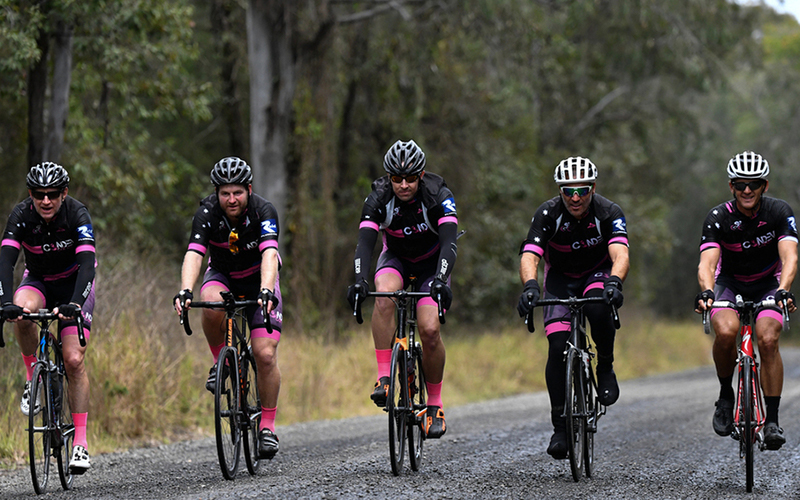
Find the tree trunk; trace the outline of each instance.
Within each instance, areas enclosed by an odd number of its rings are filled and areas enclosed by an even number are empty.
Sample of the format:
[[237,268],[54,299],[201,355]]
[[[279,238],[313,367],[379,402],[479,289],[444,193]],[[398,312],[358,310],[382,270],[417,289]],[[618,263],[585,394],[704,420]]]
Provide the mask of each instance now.
[[47,81],[47,63],[49,44],[49,34],[44,30],[40,30],[37,39],[37,46],[41,54],[39,59],[31,66],[28,79],[28,166],[32,166],[42,162],[44,158],[44,143],[45,139],[44,116]]
[[244,127],[237,81],[237,72],[240,65],[239,54],[235,44],[231,42],[235,34],[231,27],[231,18],[233,10],[236,5],[232,0],[213,0],[210,12],[212,31],[216,40],[221,57],[220,77],[222,81],[223,107],[221,111],[229,136],[229,154],[243,158],[248,156],[247,152]]
[[58,30],[54,38],[54,49],[53,53],[54,63],[51,103],[48,125],[48,137],[44,149],[44,158],[48,161],[60,163],[61,154],[63,149],[65,131],[69,108],[69,101],[72,61],[72,27],[59,22]]

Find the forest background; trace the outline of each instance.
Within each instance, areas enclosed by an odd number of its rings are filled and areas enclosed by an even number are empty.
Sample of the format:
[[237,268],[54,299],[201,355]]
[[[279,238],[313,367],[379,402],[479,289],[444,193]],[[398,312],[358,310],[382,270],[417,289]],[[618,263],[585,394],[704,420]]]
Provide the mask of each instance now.
[[[0,211],[6,213],[25,196],[24,175],[31,165],[43,160],[59,161],[71,174],[70,194],[90,207],[98,243],[98,317],[108,337],[124,338],[120,330],[141,328],[122,348],[95,346],[96,364],[118,365],[137,348],[163,336],[183,350],[187,345],[168,302],[179,286],[179,268],[197,201],[211,191],[207,173],[218,159],[233,154],[247,159],[256,169],[255,191],[276,202],[281,214],[282,284],[286,331],[299,338],[333,345],[352,337],[354,322],[343,295],[353,278],[352,261],[361,206],[372,180],[383,174],[382,155],[396,139],[414,139],[426,152],[429,170],[444,176],[456,197],[462,238],[453,279],[454,305],[448,316],[448,336],[520,325],[513,307],[519,294],[518,251],[537,205],[557,194],[551,175],[557,162],[570,155],[588,156],[599,168],[598,192],[622,205],[629,227],[632,271],[625,285],[625,309],[648,321],[674,321],[691,316],[701,223],[709,208],[730,198],[724,167],[731,156],[746,149],[762,153],[772,165],[769,194],[800,207],[800,113],[800,27],[795,19],[763,5],[741,5],[723,0],[307,0],[35,0],[0,0],[0,197]],[[136,363],[143,376],[180,385],[180,376],[164,375],[163,367],[182,363],[166,345],[151,364]],[[131,393],[132,386],[96,365],[93,376],[107,400]],[[19,397],[21,370],[0,371],[0,392],[9,403]],[[3,358],[18,366],[18,349],[11,340]],[[13,456],[16,445],[0,443],[0,455]],[[109,405],[98,399],[91,411],[111,413]],[[154,337],[142,324],[163,331]],[[127,430],[138,418],[133,409]]]

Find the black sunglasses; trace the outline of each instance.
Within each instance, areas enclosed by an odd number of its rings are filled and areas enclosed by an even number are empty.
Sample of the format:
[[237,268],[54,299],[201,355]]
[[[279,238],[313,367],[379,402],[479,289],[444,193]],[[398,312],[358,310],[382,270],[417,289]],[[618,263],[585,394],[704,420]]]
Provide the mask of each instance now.
[[41,201],[46,197],[53,201],[61,195],[62,191],[55,190],[53,191],[31,191],[31,196],[35,199]]
[[765,185],[765,180],[754,180],[749,182],[739,181],[732,183],[733,187],[738,191],[744,191],[749,187],[751,191],[755,191],[761,188]]
[[399,184],[405,179],[408,184],[415,182],[419,178],[419,174],[412,174],[407,176],[393,175],[390,176],[392,182]]

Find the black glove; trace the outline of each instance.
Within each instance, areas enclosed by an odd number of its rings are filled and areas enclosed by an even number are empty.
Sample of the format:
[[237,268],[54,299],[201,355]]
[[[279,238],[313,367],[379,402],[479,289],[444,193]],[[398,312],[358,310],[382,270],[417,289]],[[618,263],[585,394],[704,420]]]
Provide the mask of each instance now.
[[362,279],[361,281],[355,284],[349,286],[347,292],[347,299],[351,307],[351,308],[355,309],[357,304],[356,303],[356,295],[358,295],[358,303],[359,305],[366,299],[367,293],[369,290],[369,286],[366,280]]
[[430,293],[433,299],[437,302],[437,295],[441,295],[441,305],[444,310],[446,310],[450,308],[452,302],[453,296],[451,288],[441,278],[437,277],[432,281]]
[[7,320],[11,320],[19,318],[24,312],[22,307],[9,302],[2,306],[2,319]]
[[778,289],[775,294],[775,300],[781,304],[784,300],[795,302],[794,294],[788,291],[782,289]]
[[603,296],[607,304],[612,305],[617,308],[621,307],[623,303],[622,282],[619,277],[612,275],[605,279]]
[[193,300],[193,296],[192,291],[188,289],[184,289],[177,293],[173,299],[173,306],[175,301],[175,300],[179,300],[179,304],[181,309],[185,309],[185,304],[187,300]]
[[273,291],[267,288],[262,288],[258,296],[258,299],[262,300],[262,307],[266,307],[268,302],[273,302],[273,308],[277,307],[279,302],[278,298],[274,295]]
[[[538,282],[534,279],[526,281],[524,289],[521,295],[517,306],[517,310],[520,316],[521,317],[525,317],[539,300],[540,296],[540,288]],[[528,294],[532,295],[531,301],[528,298]]]
[[699,303],[701,302],[705,305],[709,299],[713,301],[715,300],[715,294],[712,290],[708,289],[704,291],[697,294],[694,301],[694,308],[695,310],[699,308]]
[[67,318],[76,318],[81,311],[81,306],[75,303],[70,303],[59,306],[58,310],[59,314]]

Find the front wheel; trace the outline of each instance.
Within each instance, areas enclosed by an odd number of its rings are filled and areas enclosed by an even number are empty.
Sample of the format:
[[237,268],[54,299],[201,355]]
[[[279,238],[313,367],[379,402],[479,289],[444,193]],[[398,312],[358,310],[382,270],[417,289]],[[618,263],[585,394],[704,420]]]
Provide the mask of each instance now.
[[217,365],[215,395],[215,424],[216,442],[220,467],[224,477],[229,480],[234,478],[238,469],[241,443],[241,435],[238,418],[239,401],[238,372],[236,350],[231,347],[224,347],[220,353]]
[[742,432],[740,435],[740,446],[745,458],[746,472],[746,492],[752,492],[754,480],[754,461],[755,425],[753,420],[754,414],[754,392],[753,381],[754,379],[752,375],[754,369],[753,360],[745,355],[740,366],[740,405],[742,413]]
[[579,481],[582,474],[584,437],[585,433],[585,416],[582,369],[580,354],[577,350],[571,349],[567,355],[566,374],[566,392],[565,407],[567,434],[568,452],[571,470],[574,481]]
[[391,359],[391,375],[387,398],[387,405],[389,428],[389,445],[392,473],[396,476],[400,474],[404,457],[405,442],[407,437],[406,432],[408,401],[406,388],[408,384],[406,364],[406,351],[398,341],[394,346]]
[[594,387],[594,380],[592,376],[592,379],[586,379],[585,384],[585,405],[587,417],[585,421],[586,429],[585,429],[584,452],[584,467],[587,478],[591,478],[593,473],[593,453],[594,437],[597,430],[597,421],[599,417],[599,404],[595,398]]
[[29,452],[31,475],[35,492],[40,495],[45,492],[49,476],[51,452],[51,412],[49,394],[49,372],[47,366],[41,363],[37,363],[34,370],[30,388],[30,399],[28,420]]
[[421,346],[417,344],[414,349],[413,354],[413,360],[407,375],[408,381],[409,400],[411,408],[407,429],[409,445],[408,449],[411,469],[418,472],[422,459],[422,453],[425,436],[422,427],[422,422],[425,417],[426,401],[426,391],[425,378],[422,366],[422,357],[423,355]]
[[66,376],[59,375],[55,375],[52,380],[58,381],[59,390],[54,390],[54,414],[59,415],[58,427],[60,431],[61,440],[60,444],[56,447],[60,446],[60,450],[57,456],[57,460],[59,476],[63,490],[68,490],[72,488],[74,476],[69,470],[69,465],[74,437],[75,430],[68,398],[69,392],[68,388],[69,384]]
[[241,377],[244,383],[243,399],[241,403],[242,411],[241,419],[244,442],[245,462],[249,473],[254,476],[259,468],[259,441],[258,436],[261,417],[261,403],[259,395],[257,379],[257,369],[252,356],[252,348],[250,354],[242,357],[242,372]]

